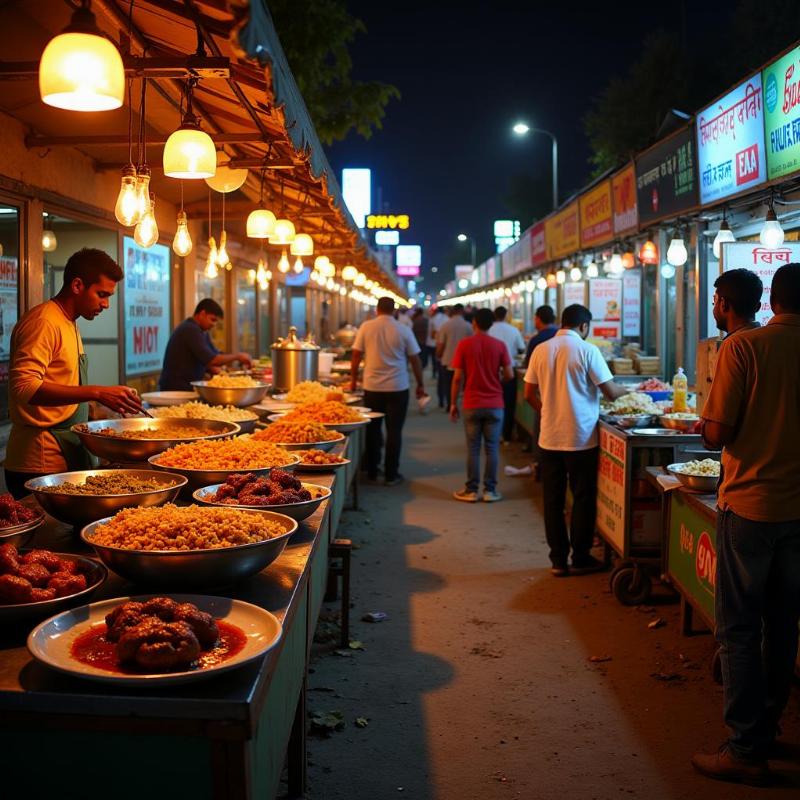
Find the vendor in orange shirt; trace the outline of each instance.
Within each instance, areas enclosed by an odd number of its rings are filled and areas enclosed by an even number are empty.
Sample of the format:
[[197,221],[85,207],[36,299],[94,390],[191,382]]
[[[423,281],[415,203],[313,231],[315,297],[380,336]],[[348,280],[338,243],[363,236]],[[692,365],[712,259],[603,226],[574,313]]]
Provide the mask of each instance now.
[[141,413],[141,403],[135,390],[125,386],[104,387],[88,384],[88,363],[76,321],[80,316],[90,321],[109,306],[109,301],[124,273],[115,261],[102,250],[82,249],[71,256],[65,265],[63,286],[54,298],[31,309],[19,320],[12,333],[9,375],[9,413],[12,424],[5,463],[5,481],[8,489],[17,499],[25,494],[24,481],[38,476],[90,467],[89,455],[69,427],[88,420],[88,401],[95,401],[120,414]]

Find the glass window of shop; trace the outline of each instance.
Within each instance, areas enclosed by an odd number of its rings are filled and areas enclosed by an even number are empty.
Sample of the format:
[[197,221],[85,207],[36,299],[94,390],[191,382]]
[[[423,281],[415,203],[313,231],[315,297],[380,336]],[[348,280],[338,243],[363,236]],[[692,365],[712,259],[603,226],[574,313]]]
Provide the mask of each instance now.
[[[43,223],[45,234],[42,241],[46,246],[44,257],[44,280],[43,295],[45,300],[53,298],[62,287],[64,267],[70,255],[83,248],[95,248],[101,250],[117,261],[119,257],[118,248],[118,235],[115,230],[55,213],[45,213]],[[120,290],[120,286],[111,298],[109,307],[91,321],[79,317],[78,326],[88,360],[89,382],[93,384],[115,385],[121,382],[120,355]]]
[[10,353],[10,341],[11,333],[19,314],[19,272],[20,250],[20,208],[5,203],[0,200],[0,423],[8,421],[8,380]]
[[[205,298],[210,298],[214,300],[227,312],[226,298],[226,270],[221,271],[216,278],[210,278],[206,275],[204,270],[197,270],[196,275],[195,305]],[[220,323],[214,326],[209,333],[213,344],[222,352],[227,352],[225,325]],[[195,310],[193,308],[186,313],[190,314]]]
[[257,353],[257,334],[255,273],[250,270],[236,267],[235,272],[236,313],[236,330],[237,342],[236,349],[251,354]]

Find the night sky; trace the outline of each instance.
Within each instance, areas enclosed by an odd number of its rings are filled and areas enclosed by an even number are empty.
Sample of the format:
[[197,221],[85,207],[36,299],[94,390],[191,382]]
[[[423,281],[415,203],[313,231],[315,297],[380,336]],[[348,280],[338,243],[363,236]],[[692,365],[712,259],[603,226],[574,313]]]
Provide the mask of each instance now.
[[[398,87],[403,97],[389,104],[383,128],[366,141],[354,135],[328,149],[329,159],[339,178],[343,167],[370,167],[373,172],[373,208],[379,190],[388,211],[411,214],[412,229],[401,235],[401,243],[422,245],[424,281],[419,288],[431,292],[453,278],[453,264],[470,262],[469,245],[455,242],[461,231],[477,237],[479,261],[492,253],[492,220],[509,215],[503,203],[514,173],[550,174],[550,139],[540,135],[517,138],[509,130],[518,118],[555,133],[559,143],[559,193],[562,200],[586,183],[590,174],[589,149],[581,122],[591,100],[614,75],[624,75],[630,62],[640,55],[642,37],[659,28],[682,35],[682,2],[598,4],[584,8],[569,2],[490,3],[418,2],[388,3],[350,0],[347,7],[366,24],[368,33],[357,38],[352,49],[355,78],[388,82]],[[686,31],[690,46],[703,46],[707,35],[729,14],[731,3],[708,0],[703,4],[690,3]],[[429,273],[432,266],[440,268],[437,275]]]

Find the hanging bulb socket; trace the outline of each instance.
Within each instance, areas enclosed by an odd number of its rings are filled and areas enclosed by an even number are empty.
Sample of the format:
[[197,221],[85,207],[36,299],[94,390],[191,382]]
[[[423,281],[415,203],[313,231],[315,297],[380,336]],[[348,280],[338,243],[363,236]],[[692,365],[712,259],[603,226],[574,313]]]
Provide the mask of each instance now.
[[114,211],[117,221],[122,225],[128,227],[136,224],[140,218],[137,189],[137,172],[135,167],[131,162],[122,169],[121,184]]
[[177,219],[177,230],[172,245],[173,250],[179,257],[185,257],[191,252],[193,244],[188,228],[188,221],[185,211],[179,211]]

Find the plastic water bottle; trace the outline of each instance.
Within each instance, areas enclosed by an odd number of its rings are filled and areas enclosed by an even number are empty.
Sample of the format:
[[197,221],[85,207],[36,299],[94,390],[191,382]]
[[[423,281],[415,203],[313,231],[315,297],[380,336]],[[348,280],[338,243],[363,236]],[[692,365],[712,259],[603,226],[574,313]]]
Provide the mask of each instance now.
[[688,379],[682,367],[679,367],[673,378],[673,396],[672,409],[674,413],[688,412]]

